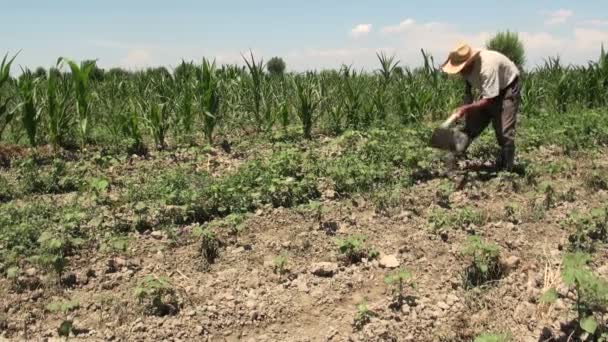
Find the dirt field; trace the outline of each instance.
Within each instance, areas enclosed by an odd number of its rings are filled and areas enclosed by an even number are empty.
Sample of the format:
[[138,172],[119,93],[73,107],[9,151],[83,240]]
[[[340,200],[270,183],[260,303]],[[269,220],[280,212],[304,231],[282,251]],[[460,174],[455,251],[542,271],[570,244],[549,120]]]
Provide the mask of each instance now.
[[[246,217],[237,236],[219,226],[211,226],[221,244],[216,261],[208,265],[201,255],[201,239],[191,237],[196,224],[181,224],[173,231],[146,229],[128,234],[128,245],[123,252],[102,252],[98,245],[91,245],[67,257],[67,267],[59,277],[34,266],[26,266],[16,280],[0,279],[0,332],[7,340],[58,340],[58,328],[65,320],[72,322],[70,335],[82,340],[148,341],[153,340],[194,341],[470,341],[483,332],[509,335],[513,341],[547,341],[568,337],[568,324],[574,319],[573,298],[560,279],[560,266],[572,228],[563,224],[570,213],[605,206],[607,191],[588,186],[589,175],[608,166],[604,151],[566,156],[558,148],[542,148],[534,153],[520,156],[528,162],[526,175],[494,174],[477,160],[461,163],[459,171],[450,177],[438,174],[399,191],[397,200],[382,206],[371,195],[359,194],[341,198],[331,189],[324,189],[317,204],[287,208],[267,206]],[[147,159],[135,158],[129,162],[104,169],[113,184],[120,184],[119,177],[136,174],[143,178],[147,171],[184,162],[195,171],[197,167],[220,171],[237,168],[246,158],[236,153],[219,152],[206,161],[174,153]],[[503,273],[499,279],[466,290],[462,275],[472,259],[461,254],[467,236],[475,234],[499,247]],[[133,293],[144,278],[167,280],[175,298],[162,314],[147,314]],[[352,264],[344,261],[335,240],[358,235],[366,237],[365,244],[380,253],[377,258],[366,258]],[[405,301],[399,304],[384,277],[400,269],[410,271],[415,287],[404,287]],[[46,194],[26,199],[50,205],[74,200],[76,193]],[[593,270],[607,277],[606,252],[601,248],[594,255]],[[560,298],[553,304],[541,304],[538,299],[550,287],[556,287]],[[50,302],[77,301],[75,308],[49,309]],[[439,218],[465,212],[473,218],[455,219],[441,226]],[[14,199],[12,205],[20,206],[25,199]],[[5,173],[9,180],[16,176],[10,170]],[[546,183],[554,190],[547,196]],[[364,302],[368,310],[357,307]],[[443,194],[438,189],[452,188]],[[100,223],[88,222],[89,228]],[[121,196],[111,192],[109,198]]]

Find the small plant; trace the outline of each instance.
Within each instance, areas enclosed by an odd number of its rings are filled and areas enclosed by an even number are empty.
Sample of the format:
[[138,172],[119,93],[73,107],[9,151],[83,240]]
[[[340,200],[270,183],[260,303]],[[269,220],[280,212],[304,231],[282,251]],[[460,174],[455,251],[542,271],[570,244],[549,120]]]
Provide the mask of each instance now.
[[510,340],[507,335],[491,333],[483,333],[475,338],[474,342],[506,342],[510,341]]
[[72,300],[70,301],[57,301],[49,303],[46,308],[48,312],[53,313],[59,313],[66,314],[79,308],[80,304],[78,300]]
[[351,236],[344,239],[338,239],[337,243],[339,251],[342,254],[345,261],[350,264],[356,263],[360,262],[363,258],[367,258],[372,259],[376,258],[379,254],[375,249],[367,247],[365,243],[366,239],[365,237],[357,235]]
[[578,332],[589,336],[586,340],[601,341],[606,341],[608,338],[608,331],[604,317],[608,310],[608,282],[592,273],[587,267],[587,263],[591,260],[589,254],[578,252],[573,254],[567,254],[564,256],[562,272],[562,279],[565,285],[569,286],[576,299],[574,308],[577,313],[578,328]]
[[204,229],[200,226],[196,226],[192,231],[193,236],[201,239],[200,253],[203,258],[204,262],[204,268],[208,268],[210,264],[213,264],[219,255],[220,245],[219,241],[213,233],[208,229]]
[[58,313],[63,314],[64,318],[57,330],[58,335],[64,337],[69,337],[70,333],[74,331],[73,321],[67,318],[67,314],[79,308],[80,306],[79,301],[75,300],[69,301],[58,301],[49,303],[46,308],[48,312],[53,313]]
[[454,191],[454,183],[445,181],[440,183],[437,189],[436,194],[438,205],[444,208],[449,208],[450,206],[450,196]]
[[134,294],[144,309],[144,313],[148,315],[163,316],[176,314],[179,310],[176,293],[168,278],[164,277],[156,277],[151,275],[147,275],[134,290]]
[[464,248],[462,254],[472,258],[470,265],[465,269],[464,276],[465,288],[470,288],[479,286],[491,281],[499,279],[502,275],[503,271],[502,266],[499,261],[500,250],[498,246],[486,243],[478,236],[472,236],[468,237]]
[[286,256],[284,255],[281,255],[277,256],[273,259],[274,271],[277,274],[282,275],[286,273],[288,271],[286,267],[288,261]]
[[505,210],[504,219],[508,222],[510,222],[514,224],[518,224],[520,221],[519,217],[521,216],[520,209],[519,205],[515,203],[510,203],[505,206]]
[[540,184],[541,189],[544,194],[543,205],[545,210],[548,210],[555,206],[555,194],[556,194],[555,190],[551,184],[547,182]]
[[608,243],[608,208],[596,208],[585,214],[572,213],[564,223],[565,228],[573,227],[576,229],[568,236],[569,244],[569,251],[575,251],[594,252],[596,247],[597,243]]
[[401,307],[406,301],[408,297],[404,292],[404,287],[408,286],[415,289],[415,283],[409,279],[413,278],[412,277],[411,273],[406,270],[400,270],[395,273],[388,275],[384,278],[384,281],[387,285],[392,286],[392,290],[394,298],[394,302],[392,305],[394,309],[400,309]]
[[587,188],[594,191],[601,190],[608,190],[608,174],[604,171],[596,170],[585,176],[584,183]]
[[357,330],[361,330],[365,325],[369,323],[374,314],[373,313],[367,306],[368,305],[364,302],[359,304],[356,307],[357,311],[354,320],[354,326]]

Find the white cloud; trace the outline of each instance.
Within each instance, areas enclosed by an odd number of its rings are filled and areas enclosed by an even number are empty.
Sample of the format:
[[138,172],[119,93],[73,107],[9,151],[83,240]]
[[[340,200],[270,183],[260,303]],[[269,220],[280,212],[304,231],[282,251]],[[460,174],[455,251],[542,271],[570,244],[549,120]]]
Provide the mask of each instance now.
[[152,64],[152,59],[151,55],[149,51],[144,49],[135,49],[128,51],[126,57],[121,60],[121,66],[128,69],[139,69],[151,66]]
[[603,27],[608,27],[608,20],[594,19],[590,19],[592,20],[588,20],[581,23],[586,26]]
[[415,20],[411,19],[412,18],[408,18],[396,25],[390,26],[386,26],[381,29],[381,32],[387,34],[395,33],[399,33],[407,30],[412,27],[416,24]]
[[572,17],[574,16],[574,12],[570,10],[564,9],[559,9],[559,10],[552,12],[545,13],[546,18],[544,23],[548,26],[553,26],[563,24],[567,21]]
[[358,38],[362,36],[368,35],[372,30],[372,24],[360,24],[356,26],[351,30],[351,36],[355,38]]

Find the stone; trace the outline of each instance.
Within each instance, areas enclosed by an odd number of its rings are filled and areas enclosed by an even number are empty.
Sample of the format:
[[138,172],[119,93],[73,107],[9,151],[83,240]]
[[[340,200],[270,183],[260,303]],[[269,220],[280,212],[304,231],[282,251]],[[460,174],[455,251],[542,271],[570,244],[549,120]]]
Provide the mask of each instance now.
[[392,269],[399,267],[400,263],[397,259],[396,255],[383,255],[380,259],[378,264],[382,267]]
[[513,255],[506,258],[502,261],[502,263],[506,269],[510,271],[515,269],[519,266],[520,262],[520,258],[516,256]]
[[337,263],[327,262],[318,262],[320,263],[315,263],[311,265],[310,272],[314,275],[322,277],[331,277],[335,274],[336,274],[338,270],[338,266]]
[[158,231],[152,231],[150,234],[150,236],[158,240],[162,239],[164,234],[162,233],[164,232]]
[[28,276],[32,277],[36,276],[37,272],[37,270],[36,269],[32,267],[33,268],[28,268],[24,273]]
[[195,331],[196,335],[203,335],[203,334],[205,330],[203,326],[199,325],[195,327]]
[[446,303],[442,301],[440,301],[437,303],[437,307],[443,310],[448,310],[450,307],[451,306]]
[[68,273],[64,275],[63,275],[60,280],[61,285],[65,287],[71,288],[75,286],[77,282],[77,276],[73,273]]

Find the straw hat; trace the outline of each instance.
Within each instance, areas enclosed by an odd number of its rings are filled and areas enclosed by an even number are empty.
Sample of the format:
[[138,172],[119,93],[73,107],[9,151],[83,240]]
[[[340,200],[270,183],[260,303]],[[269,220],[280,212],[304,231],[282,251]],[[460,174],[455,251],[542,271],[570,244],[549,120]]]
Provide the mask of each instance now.
[[481,50],[472,48],[466,44],[459,44],[455,49],[450,52],[448,57],[446,61],[442,66],[442,70],[446,73],[451,74],[457,74],[475,58],[479,54]]

